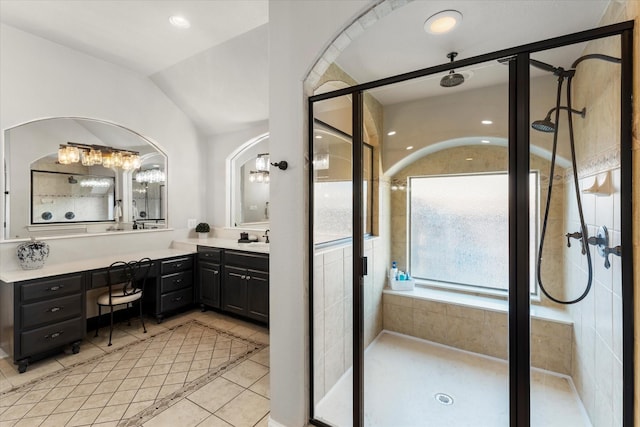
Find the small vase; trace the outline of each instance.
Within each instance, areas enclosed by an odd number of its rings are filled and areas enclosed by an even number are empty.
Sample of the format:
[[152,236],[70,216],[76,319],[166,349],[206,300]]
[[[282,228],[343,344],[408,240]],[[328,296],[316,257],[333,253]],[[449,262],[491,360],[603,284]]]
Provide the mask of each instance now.
[[17,256],[22,269],[27,270],[39,269],[43,267],[49,254],[49,245],[45,242],[36,240],[33,237],[30,242],[26,242],[17,246]]
[[208,239],[208,233],[204,232],[200,232],[199,231],[198,236],[200,240],[204,240]]

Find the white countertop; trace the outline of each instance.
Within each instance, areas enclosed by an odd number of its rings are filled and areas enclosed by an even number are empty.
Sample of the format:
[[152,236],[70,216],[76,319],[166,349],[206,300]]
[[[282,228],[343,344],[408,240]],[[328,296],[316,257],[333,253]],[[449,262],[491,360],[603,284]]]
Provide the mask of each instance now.
[[197,246],[203,246],[238,250],[259,253],[269,253],[269,245],[264,243],[259,244],[239,243],[235,240],[217,238],[201,239],[195,238],[191,239],[176,240],[172,242],[171,248],[135,252],[123,254],[121,253],[62,263],[45,264],[44,268],[33,270],[23,270],[19,269],[6,271],[0,271],[0,281],[7,283],[36,279],[40,278],[108,267],[112,262],[135,260],[147,257],[154,259],[159,259],[185,255],[197,252]]
[[219,248],[239,250],[243,251],[269,254],[269,244],[265,244],[264,242],[258,242],[257,244],[247,243],[238,243],[237,240],[230,239],[216,238],[201,239],[197,238],[190,239],[174,240],[171,247],[178,248],[184,248],[182,249],[193,248],[194,253],[197,249],[197,246],[202,246]]
[[34,270],[24,270],[0,271],[0,280],[6,283],[35,279],[45,277],[71,273],[108,267],[112,263],[118,261],[124,261],[137,260],[146,257],[153,259],[159,259],[186,255],[194,253],[196,249],[178,248],[168,248],[122,254],[116,254],[81,260],[45,265],[43,268]]

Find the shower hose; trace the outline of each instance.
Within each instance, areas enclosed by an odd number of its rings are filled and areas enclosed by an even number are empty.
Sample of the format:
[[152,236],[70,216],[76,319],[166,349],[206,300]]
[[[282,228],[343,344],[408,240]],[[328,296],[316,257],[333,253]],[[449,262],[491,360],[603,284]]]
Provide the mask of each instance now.
[[[555,116],[556,125],[554,131],[552,154],[545,210],[537,258],[537,280],[540,288],[546,297],[559,304],[569,305],[574,304],[584,299],[590,291],[592,285],[593,275],[592,259],[588,245],[588,231],[584,219],[578,178],[572,117],[571,88],[576,66],[585,59],[599,59],[611,62],[620,63],[621,59],[601,54],[590,54],[578,58],[572,65],[572,70],[566,71],[558,68],[558,81]],[[567,79],[567,89],[566,93],[567,103],[569,137],[573,174],[575,192],[580,222],[579,238],[581,242],[582,252],[587,258],[588,275],[586,287],[582,294],[574,299],[562,300],[551,295],[544,285],[541,276],[542,255],[544,244],[549,213],[552,194],[557,146],[561,101],[562,86],[566,75]]]

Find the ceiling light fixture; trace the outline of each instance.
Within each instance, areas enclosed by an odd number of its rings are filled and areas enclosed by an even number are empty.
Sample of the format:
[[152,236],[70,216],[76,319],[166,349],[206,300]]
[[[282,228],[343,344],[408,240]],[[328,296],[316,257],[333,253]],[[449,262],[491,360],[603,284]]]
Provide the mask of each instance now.
[[485,125],[489,125],[493,124],[493,121],[489,120],[482,120],[481,123]]
[[390,131],[386,134],[389,136],[391,136],[396,135],[396,131]]
[[411,150],[415,147],[411,146],[408,146],[407,145],[406,150]]
[[433,15],[426,20],[424,24],[424,30],[431,34],[440,35],[450,32],[456,28],[462,20],[463,17],[461,13],[455,10],[444,10]]
[[169,18],[169,20],[170,24],[177,28],[184,29],[190,28],[191,24],[190,23],[185,17],[178,15],[174,15]]

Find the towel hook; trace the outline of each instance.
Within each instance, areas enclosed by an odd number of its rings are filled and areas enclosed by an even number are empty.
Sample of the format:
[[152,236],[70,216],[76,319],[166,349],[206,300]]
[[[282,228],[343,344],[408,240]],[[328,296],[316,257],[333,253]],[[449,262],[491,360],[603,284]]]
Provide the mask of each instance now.
[[271,163],[271,165],[277,167],[281,170],[285,170],[288,168],[288,164],[287,161],[282,161],[278,162],[275,162]]

